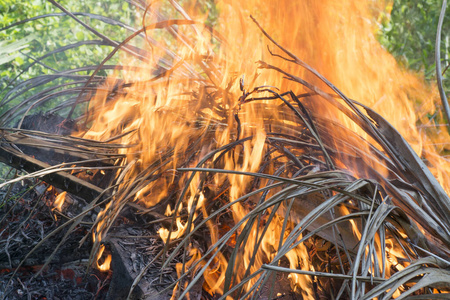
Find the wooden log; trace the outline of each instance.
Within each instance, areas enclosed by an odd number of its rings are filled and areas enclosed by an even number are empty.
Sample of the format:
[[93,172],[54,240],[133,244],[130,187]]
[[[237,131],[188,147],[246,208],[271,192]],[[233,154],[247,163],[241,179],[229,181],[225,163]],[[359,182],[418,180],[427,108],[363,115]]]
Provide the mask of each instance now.
[[[88,182],[62,171],[52,173],[42,176],[41,179],[49,184],[75,195],[81,197],[87,201],[91,201],[100,195],[104,190]],[[31,157],[9,146],[3,145],[0,148],[0,161],[16,169],[25,171],[30,173],[43,170],[52,166],[46,163]]]
[[[127,228],[116,228],[110,233],[105,242],[110,247],[112,255],[111,268],[113,272],[112,278],[107,296],[107,300],[120,299],[126,299],[134,280],[154,256],[150,255],[144,255],[140,247],[147,244],[149,238],[145,236],[152,236],[149,232],[144,229],[139,227]],[[167,300],[171,299],[172,289],[160,294],[159,292],[169,285],[173,279],[167,282],[168,278],[176,278],[176,273],[174,269],[170,272],[170,276],[163,276],[164,280],[162,285],[160,281],[160,273],[159,264],[154,264],[147,271],[142,279],[132,291],[130,299]]]

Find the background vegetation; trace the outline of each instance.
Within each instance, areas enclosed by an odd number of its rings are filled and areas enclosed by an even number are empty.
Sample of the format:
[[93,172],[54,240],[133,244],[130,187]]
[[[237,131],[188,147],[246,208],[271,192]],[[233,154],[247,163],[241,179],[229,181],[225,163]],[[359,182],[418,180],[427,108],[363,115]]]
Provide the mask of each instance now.
[[[435,62],[434,58],[435,46],[436,32],[442,1],[440,0],[393,0],[388,6],[387,10],[390,16],[383,19],[379,36],[380,41],[397,59],[400,64],[415,71],[422,72],[428,80],[433,80],[435,77]],[[441,56],[443,69],[449,64],[450,44],[449,37],[450,23],[447,17],[444,21],[442,33]]]
[[[111,47],[107,45],[97,36],[90,32],[47,0],[18,1],[14,0],[0,0],[0,44],[0,97],[1,101],[0,114],[33,94],[25,92],[13,101],[5,101],[5,97],[12,87],[40,75],[53,74],[67,70],[79,68],[86,68],[71,74],[82,75],[89,75],[93,70],[85,67],[98,65],[105,56],[111,51]],[[84,14],[76,14],[78,18],[99,32],[119,42],[125,39],[135,25],[135,14],[136,10],[128,2],[120,0],[97,1],[87,0],[76,1],[64,0],[57,2],[72,12],[79,12]],[[33,89],[31,93],[38,93],[53,84],[61,84],[64,80],[60,79]],[[116,56],[109,62],[113,64],[118,63]],[[56,100],[48,103],[47,107],[54,106]],[[99,75],[106,75],[106,71],[102,71]],[[47,106],[41,106],[44,110]],[[63,96],[62,100],[67,100]]]
[[[46,0],[19,1],[15,0],[0,0],[0,28],[8,28],[0,31],[0,44],[5,45],[21,42],[19,49],[9,49],[14,51],[7,51],[8,56],[4,58],[0,73],[3,89],[8,80],[16,76],[23,65],[33,62],[33,58],[37,58],[60,47],[87,40],[99,39],[68,16],[62,16],[62,11]],[[129,5],[126,1],[118,0],[98,1],[86,0],[76,1],[64,0],[58,2],[72,12],[89,12],[92,16],[77,16],[82,20],[86,22],[97,30],[115,38],[116,40],[121,41],[127,36],[126,29],[103,22],[94,18],[94,16],[105,16],[133,27],[135,19]],[[59,70],[73,68],[95,63],[101,58],[108,54],[107,48],[99,46],[90,47],[85,44],[78,47],[49,57],[43,61],[44,65],[38,64],[29,69],[20,79],[24,80],[34,75],[51,73],[53,69]],[[45,16],[32,22],[27,22],[18,26],[7,27],[17,22],[26,20],[38,16]]]

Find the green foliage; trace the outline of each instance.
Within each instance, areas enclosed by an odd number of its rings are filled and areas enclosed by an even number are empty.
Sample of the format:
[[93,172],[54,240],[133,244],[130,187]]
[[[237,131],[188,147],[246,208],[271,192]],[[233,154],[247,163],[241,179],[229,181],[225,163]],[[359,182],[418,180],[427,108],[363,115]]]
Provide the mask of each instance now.
[[17,52],[18,51],[28,47],[30,42],[35,39],[35,36],[32,34],[29,35],[21,39],[15,41],[8,44],[7,41],[0,41],[0,65],[4,64],[13,60],[15,60],[20,59],[22,64],[24,60],[22,60]]
[[[44,0],[18,1],[14,0],[0,0],[0,98],[4,97],[9,87],[43,74],[52,74],[56,72],[88,66],[97,65],[113,48],[98,43],[90,44],[80,44],[63,51],[52,54],[42,60],[38,59],[46,54],[66,46],[75,44],[82,41],[100,40],[100,38],[85,28],[48,1]],[[134,26],[134,14],[135,8],[130,6],[127,2],[120,0],[98,1],[89,0],[73,1],[63,0],[57,2],[72,12],[87,12],[91,15],[77,15],[78,18],[99,32],[120,42],[130,34],[129,30],[115,24],[107,24],[117,20],[130,26]],[[109,16],[106,20],[93,17],[92,15]],[[31,21],[20,23],[21,21],[41,16]],[[77,72],[77,74],[88,74],[92,71]],[[118,59],[114,57],[111,63],[117,63]],[[1,106],[0,113],[8,108]],[[13,101],[8,107],[15,105]]]
[[[426,78],[432,80],[435,78],[435,64],[434,57],[436,33],[437,27],[442,1],[438,0],[394,0],[390,19],[386,19],[382,25],[379,37],[380,42],[392,53],[403,66],[424,73]],[[449,54],[450,56],[450,19],[446,17],[443,24],[441,54],[443,68],[450,63]]]
[[[14,60],[0,66],[0,75],[2,79],[1,89],[5,87],[5,81],[18,75],[23,64],[32,63],[34,59],[61,47],[81,41],[99,39],[70,17],[58,15],[59,16],[49,16],[28,22],[0,31],[0,41],[4,44],[11,44],[33,35],[37,37],[26,48],[16,49],[15,53],[9,53],[14,55]],[[20,79],[24,80],[42,74],[51,73],[52,68],[59,71],[98,63],[99,59],[105,57],[111,49],[96,45],[92,47],[84,45],[51,56],[43,60],[42,65],[38,64],[29,69]],[[21,1],[9,0],[0,0],[0,28],[4,28],[23,20],[48,14],[63,13],[59,9],[46,0]],[[71,12],[87,12],[97,15],[107,15],[132,26],[134,22],[129,4],[119,0],[113,0],[107,5],[102,2],[86,0],[78,1],[58,1]],[[77,16],[83,21],[105,35],[112,36],[119,41],[123,40],[129,33],[123,28],[111,25],[87,16]]]

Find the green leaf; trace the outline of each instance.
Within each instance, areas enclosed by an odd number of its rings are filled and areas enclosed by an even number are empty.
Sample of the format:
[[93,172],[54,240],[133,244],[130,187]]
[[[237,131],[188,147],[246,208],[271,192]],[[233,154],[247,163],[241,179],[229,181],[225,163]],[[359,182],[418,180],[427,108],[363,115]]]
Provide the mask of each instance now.
[[36,35],[32,34],[33,35],[26,36],[26,37],[6,45],[6,41],[1,41],[0,44],[0,56],[7,54],[26,48],[31,41],[35,39],[36,39]]
[[76,34],[77,41],[78,40],[84,40],[84,36],[85,36],[83,32],[82,31],[78,31]]
[[0,58],[0,65],[7,63],[15,59],[17,55],[7,55],[5,56]]
[[14,60],[19,64],[17,65],[22,65],[24,62],[23,58],[19,55],[17,55]]

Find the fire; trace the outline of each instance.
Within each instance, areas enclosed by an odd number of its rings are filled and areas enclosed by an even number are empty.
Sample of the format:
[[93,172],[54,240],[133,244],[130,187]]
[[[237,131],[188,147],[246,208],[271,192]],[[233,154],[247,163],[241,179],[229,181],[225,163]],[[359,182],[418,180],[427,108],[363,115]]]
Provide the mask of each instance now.
[[67,192],[64,191],[56,196],[54,203],[54,208],[59,211],[61,212],[62,211],[62,207],[65,201]]
[[[407,140],[419,156],[424,157],[446,190],[450,191],[449,162],[438,155],[440,149],[433,146],[438,139],[449,139],[445,130],[427,135],[416,127],[416,123],[428,124],[427,113],[433,110],[437,97],[432,87],[426,86],[420,78],[398,67],[393,57],[380,46],[374,35],[375,27],[370,10],[374,1],[290,1],[286,0],[242,1],[229,0],[217,2],[220,12],[218,30],[227,39],[220,44],[216,34],[201,24],[206,16],[199,16],[195,23],[185,19],[169,29],[170,39],[164,39],[159,31],[148,29],[145,33],[160,47],[152,46],[146,49],[150,55],[144,64],[115,71],[91,99],[87,123],[92,125],[88,131],[80,134],[85,138],[106,141],[116,137],[115,141],[128,146],[120,150],[132,165],[119,175],[119,186],[113,200],[99,216],[99,220],[106,216],[114,218],[127,201],[135,201],[150,208],[174,195],[180,197],[173,209],[167,205],[166,215],[174,216],[175,223],[171,231],[163,226],[158,233],[165,243],[184,236],[194,229],[194,221],[201,215],[209,231],[209,246],[217,243],[224,236],[209,216],[213,210],[210,206],[212,199],[223,198],[222,205],[230,205],[225,213],[231,217],[237,233],[244,231],[248,234],[248,242],[244,253],[233,253],[237,265],[229,266],[226,256],[219,250],[208,254],[209,266],[200,260],[204,251],[190,244],[189,259],[185,265],[176,265],[179,277],[189,268],[206,268],[204,287],[208,292],[222,294],[226,288],[224,277],[227,270],[235,272],[237,282],[260,269],[262,265],[275,259],[282,244],[296,228],[277,214],[263,235],[261,228],[271,212],[271,207],[260,221],[246,219],[252,209],[251,201],[235,202],[246,193],[254,182],[246,173],[257,173],[264,168],[269,173],[274,171],[274,166],[260,164],[266,156],[276,160],[278,153],[269,151],[268,143],[277,146],[275,138],[268,142],[269,132],[297,136],[303,134],[295,128],[294,118],[280,107],[284,102],[280,100],[249,101],[251,97],[267,97],[279,92],[273,86],[298,94],[311,92],[284,78],[283,74],[257,69],[255,63],[260,60],[275,62],[279,68],[304,79],[328,93],[333,92],[312,74],[299,66],[267,52],[267,42],[249,17],[251,13],[279,43],[311,65],[351,98],[380,112]],[[382,162],[359,155],[370,150],[355,135],[374,142],[350,119],[313,95],[301,101],[319,121],[340,123],[345,130],[331,133],[336,139],[336,148],[349,147],[344,152],[362,159],[364,163],[380,174],[387,176],[390,170]],[[196,167],[202,160],[207,167],[231,171],[215,174],[207,187],[219,195],[198,189],[205,178],[197,172],[192,178],[176,170],[183,167]],[[307,249],[300,243],[285,254],[291,269],[311,270]],[[292,273],[289,276],[294,287],[300,289],[305,299],[313,297],[311,277]],[[337,168],[345,169],[358,178],[367,177],[369,172],[346,157],[341,157],[335,161]],[[156,6],[151,6],[144,23],[161,25]],[[100,237],[112,225],[102,220],[97,222],[96,234]],[[244,139],[224,155],[218,151],[209,157],[210,153],[240,139]],[[126,82],[131,83],[113,96],[103,91]],[[260,279],[256,275],[243,288],[248,289]],[[378,248],[378,254],[395,251],[391,243],[387,250]],[[357,225],[352,219],[352,226],[357,236],[362,237]],[[109,269],[109,257],[99,268]],[[270,120],[278,120],[274,124],[282,128],[270,128]],[[276,194],[281,188],[268,191],[268,197]],[[124,65],[136,64],[123,56]],[[218,193],[225,181],[230,186]],[[190,220],[181,216],[182,212],[190,214]],[[347,145],[339,144],[340,137],[347,141]],[[260,182],[268,183],[269,179],[261,177]],[[105,246],[101,246],[98,258],[102,255]],[[180,9],[176,17],[186,15]],[[276,148],[280,153],[288,149]],[[176,189],[184,191],[175,195]]]
[[112,259],[112,258],[111,254],[108,254],[104,259],[103,263],[99,264],[99,261],[102,257],[105,247],[104,245],[101,245],[97,257],[97,267],[100,271],[105,272],[110,270],[110,266]]
[[[176,222],[177,230],[172,232],[171,238],[174,239],[176,239],[180,237],[184,234],[186,228],[186,224],[183,225],[181,220],[182,219],[178,217],[176,220]],[[169,235],[169,230],[163,227],[158,230],[158,233],[163,241],[166,242],[167,242]]]

